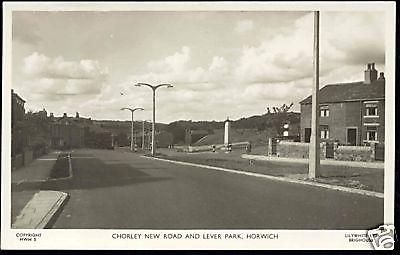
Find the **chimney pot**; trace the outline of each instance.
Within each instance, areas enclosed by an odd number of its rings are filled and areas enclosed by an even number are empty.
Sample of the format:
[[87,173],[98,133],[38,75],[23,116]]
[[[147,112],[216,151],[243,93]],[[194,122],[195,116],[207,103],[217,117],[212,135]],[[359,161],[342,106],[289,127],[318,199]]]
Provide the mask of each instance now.
[[367,70],[364,71],[364,83],[366,84],[370,84],[375,81],[377,80],[377,70],[375,68],[375,63],[368,63],[367,66]]
[[380,72],[380,73],[379,79],[382,80],[380,79],[385,79],[384,74],[384,72]]

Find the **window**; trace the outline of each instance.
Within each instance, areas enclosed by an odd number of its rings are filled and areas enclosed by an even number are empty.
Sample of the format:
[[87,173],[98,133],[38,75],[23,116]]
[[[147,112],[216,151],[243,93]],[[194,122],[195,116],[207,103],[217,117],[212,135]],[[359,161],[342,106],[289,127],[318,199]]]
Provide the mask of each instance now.
[[321,139],[329,139],[329,130],[322,130],[320,131],[321,135]]
[[366,136],[366,140],[369,141],[377,141],[377,131],[376,127],[368,127],[367,129]]
[[365,116],[377,116],[378,114],[377,104],[375,103],[368,103],[366,104],[365,105]]
[[321,125],[320,128],[320,138],[323,139],[329,139],[329,129],[327,125]]
[[329,117],[329,110],[328,106],[320,106],[320,116],[323,117]]

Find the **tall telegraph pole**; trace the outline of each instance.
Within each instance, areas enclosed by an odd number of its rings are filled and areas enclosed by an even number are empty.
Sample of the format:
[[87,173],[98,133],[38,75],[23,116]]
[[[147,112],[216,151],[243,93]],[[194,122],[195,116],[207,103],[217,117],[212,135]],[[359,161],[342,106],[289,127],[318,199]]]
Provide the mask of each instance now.
[[320,168],[320,147],[319,124],[319,100],[318,96],[319,92],[319,11],[314,11],[314,48],[313,53],[314,57],[313,62],[313,77],[312,100],[312,109],[311,132],[311,137],[309,149],[309,178],[315,178],[319,176]]

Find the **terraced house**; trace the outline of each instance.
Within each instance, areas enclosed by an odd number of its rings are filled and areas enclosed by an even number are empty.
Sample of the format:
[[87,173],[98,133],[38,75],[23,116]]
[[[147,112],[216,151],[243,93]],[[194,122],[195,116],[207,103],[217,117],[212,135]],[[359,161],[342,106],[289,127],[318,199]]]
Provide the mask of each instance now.
[[[369,145],[372,143],[384,144],[385,138],[385,80],[383,71],[379,76],[374,63],[369,63],[364,73],[364,81],[347,83],[329,84],[320,89],[319,96],[319,108],[320,136],[322,141],[331,140],[336,141],[344,145]],[[301,108],[301,142],[309,142],[311,133],[311,95],[300,102]]]

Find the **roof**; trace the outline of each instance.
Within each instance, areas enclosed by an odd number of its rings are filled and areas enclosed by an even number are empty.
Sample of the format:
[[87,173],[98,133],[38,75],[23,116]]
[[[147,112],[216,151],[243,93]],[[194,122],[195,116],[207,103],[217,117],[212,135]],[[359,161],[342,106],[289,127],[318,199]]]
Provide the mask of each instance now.
[[12,96],[16,98],[24,103],[27,102],[25,100],[21,98],[18,94],[13,91],[15,90],[12,90]]
[[[333,103],[351,101],[357,101],[377,99],[385,99],[385,79],[378,79],[370,84],[366,84],[361,81],[359,82],[345,83],[329,84],[320,89],[319,96],[319,103]],[[309,104],[312,102],[311,95],[306,98],[299,103],[301,104]]]

